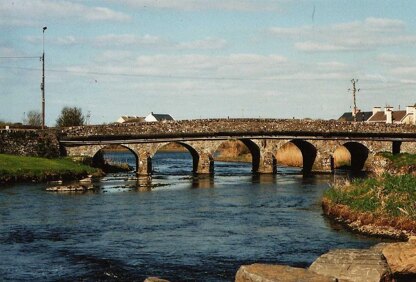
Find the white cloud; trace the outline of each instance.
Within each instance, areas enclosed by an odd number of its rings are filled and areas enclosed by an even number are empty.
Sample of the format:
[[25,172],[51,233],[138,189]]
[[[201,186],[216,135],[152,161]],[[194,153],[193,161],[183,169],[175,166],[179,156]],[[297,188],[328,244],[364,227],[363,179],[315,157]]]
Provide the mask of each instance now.
[[415,77],[416,75],[416,66],[410,66],[408,67],[399,67],[392,69],[392,72],[394,75],[407,76]]
[[403,55],[387,53],[382,53],[377,56],[377,61],[383,64],[390,66],[406,66],[413,65],[415,64],[414,60],[415,61],[413,57]]
[[272,1],[266,0],[226,0],[228,1],[220,0],[106,0],[108,1],[117,3],[140,9],[148,8],[165,9],[170,9],[190,11],[201,10],[219,10],[242,11],[279,11],[283,3],[288,1],[286,0],[276,0]]
[[98,36],[91,40],[92,44],[98,46],[119,46],[123,47],[143,45],[161,45],[165,43],[164,40],[157,36],[148,35],[140,36],[132,34],[108,34],[106,35]]
[[294,27],[287,28],[281,27],[273,27],[269,29],[269,33],[276,36],[296,40],[294,47],[298,50],[305,52],[334,52],[345,51],[372,50],[387,46],[395,46],[407,44],[412,44],[416,43],[416,35],[412,34],[407,34],[405,30],[405,24],[402,20],[383,18],[368,18],[362,21],[356,21],[345,23],[314,27],[310,26]]
[[404,84],[409,84],[414,85],[416,84],[416,80],[407,79],[403,79],[399,81]]
[[307,36],[313,32],[315,32],[314,28],[310,26],[304,26],[300,27],[273,27],[269,28],[269,32],[274,35],[284,37],[303,37]]
[[72,72],[87,73],[101,73],[118,75],[123,76],[134,76],[146,78],[177,79],[193,80],[197,79],[228,80],[246,80],[267,79],[272,75],[278,75],[283,72],[287,73],[290,68],[290,64],[285,57],[274,55],[265,56],[253,54],[236,54],[220,56],[214,56],[193,54],[187,55],[159,55],[137,56],[133,53],[116,51],[117,52],[105,51],[98,56],[95,60],[88,65],[76,66],[67,69]]
[[294,46],[298,50],[308,52],[326,52],[339,51],[343,51],[350,50],[350,49],[346,47],[341,45],[331,44],[319,43],[321,42],[304,41],[306,42],[296,42]]
[[57,39],[57,43],[60,45],[72,45],[77,44],[77,41],[75,37],[70,35],[68,36],[58,37]]
[[[224,49],[227,45],[227,41],[224,39],[210,37],[203,39],[186,42],[177,43],[157,36],[147,34],[142,36],[133,34],[107,34],[94,37],[84,38],[70,35],[59,37],[48,37],[48,44],[64,45],[89,44],[90,46],[110,49],[115,47],[119,50],[131,50],[140,47],[150,47],[154,49],[171,50],[215,50]],[[31,44],[38,44],[42,41],[42,36],[28,36],[24,39]]]
[[402,20],[383,18],[375,18],[372,17],[365,19],[364,23],[368,29],[373,29],[385,32],[384,31],[388,30],[390,31],[393,30],[401,30],[405,28],[405,24]]
[[70,20],[76,18],[77,20],[88,21],[125,21],[130,19],[130,16],[104,7],[91,7],[86,5],[64,0],[58,0],[54,1],[50,0],[32,0],[28,1],[22,0],[16,0],[7,2],[0,5],[0,25],[15,26],[35,26],[40,25],[53,19],[58,20]]
[[178,49],[195,50],[195,49],[202,50],[223,49],[227,45],[227,41],[223,39],[216,38],[212,38],[208,37],[208,38],[193,41],[189,42],[185,42],[177,44],[176,46]]

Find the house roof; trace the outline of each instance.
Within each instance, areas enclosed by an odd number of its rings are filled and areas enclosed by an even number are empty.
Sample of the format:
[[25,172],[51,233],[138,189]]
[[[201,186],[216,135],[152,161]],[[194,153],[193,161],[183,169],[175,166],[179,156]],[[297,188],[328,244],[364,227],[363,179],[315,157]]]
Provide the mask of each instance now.
[[[366,121],[372,116],[372,112],[358,112],[356,115],[356,120],[359,121]],[[342,121],[354,121],[354,118],[351,112],[346,112],[337,120]]]
[[[387,118],[384,112],[385,111],[381,111],[376,113],[367,121],[372,122],[386,122]],[[401,110],[399,111],[392,111],[392,121],[400,121],[406,116],[406,112],[405,110]]]
[[145,120],[145,118],[143,117],[137,117],[133,118],[130,118],[125,121],[126,122],[144,122]]
[[140,122],[144,122],[145,120],[145,118],[144,117],[132,116],[121,116],[119,120],[121,119],[124,121],[122,121],[123,123]]
[[157,121],[168,120],[175,120],[168,114],[157,114],[151,113],[152,116],[153,114],[153,116]]

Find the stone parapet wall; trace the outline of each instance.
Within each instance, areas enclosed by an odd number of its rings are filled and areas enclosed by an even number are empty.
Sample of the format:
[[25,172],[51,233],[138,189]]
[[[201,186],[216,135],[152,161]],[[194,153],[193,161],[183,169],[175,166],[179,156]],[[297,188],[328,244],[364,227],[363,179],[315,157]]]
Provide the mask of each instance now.
[[209,120],[190,120],[176,121],[118,124],[91,126],[70,127],[62,130],[62,135],[64,139],[69,140],[93,140],[104,137],[124,137],[128,138],[137,137],[143,138],[178,137],[203,137],[234,136],[240,136],[245,134],[249,136],[290,136],[339,137],[375,137],[382,136],[388,138],[400,137],[416,139],[416,126],[412,125],[386,124],[330,121],[320,120],[276,119],[211,119]]
[[46,157],[51,158],[60,156],[60,146],[57,134],[57,132],[53,130],[25,130],[13,129],[11,130],[0,130],[0,153],[5,154],[11,154],[25,156],[29,156]]

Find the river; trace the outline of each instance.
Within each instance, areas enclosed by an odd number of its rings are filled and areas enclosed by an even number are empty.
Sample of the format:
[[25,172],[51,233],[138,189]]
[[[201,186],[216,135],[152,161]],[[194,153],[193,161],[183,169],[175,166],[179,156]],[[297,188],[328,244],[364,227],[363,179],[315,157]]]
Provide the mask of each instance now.
[[[216,163],[214,176],[192,176],[192,159],[188,153],[158,153],[154,159],[155,172],[152,179],[134,180],[134,174],[118,174],[108,175],[95,183],[95,191],[84,193],[58,193],[45,191],[46,184],[20,184],[0,188],[0,278],[5,281],[126,281],[142,281],[149,276],[157,276],[173,281],[232,281],[239,266],[256,262],[286,264],[303,267],[310,265],[317,257],[332,248],[364,248],[375,244],[380,241],[349,233],[323,217],[320,204],[322,194],[332,180],[333,176],[315,176],[304,178],[292,169],[279,168],[279,175],[252,176],[250,165],[245,163]],[[130,156],[122,153],[109,156],[119,161],[135,162]]]

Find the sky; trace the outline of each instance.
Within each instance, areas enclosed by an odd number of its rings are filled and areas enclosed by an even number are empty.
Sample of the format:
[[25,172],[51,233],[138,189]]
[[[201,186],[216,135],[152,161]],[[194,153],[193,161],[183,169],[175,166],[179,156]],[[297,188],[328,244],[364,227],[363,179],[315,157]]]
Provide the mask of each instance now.
[[112,123],[122,115],[146,116],[149,112],[170,114],[176,119],[221,118],[298,118],[335,119],[353,107],[351,79],[358,79],[357,108],[370,112],[373,106],[405,107],[416,103],[416,1],[408,0],[162,0],[0,0],[0,121],[22,122],[27,112],[34,110],[41,111],[41,60],[44,34],[45,67],[46,125],[53,126],[63,107],[80,107],[91,124]]

